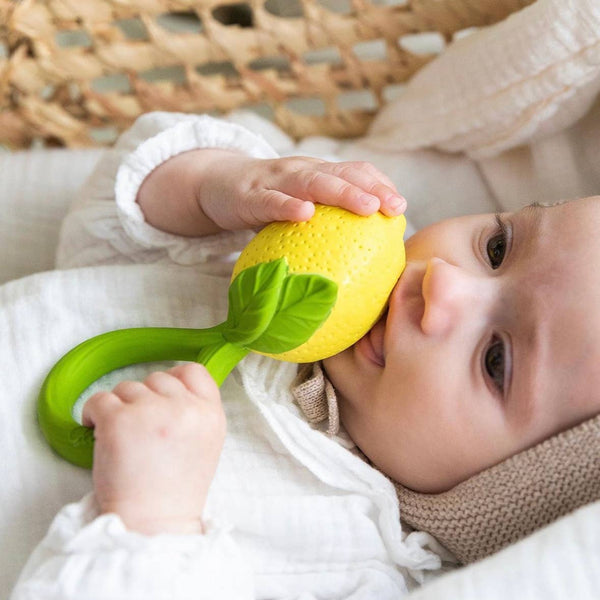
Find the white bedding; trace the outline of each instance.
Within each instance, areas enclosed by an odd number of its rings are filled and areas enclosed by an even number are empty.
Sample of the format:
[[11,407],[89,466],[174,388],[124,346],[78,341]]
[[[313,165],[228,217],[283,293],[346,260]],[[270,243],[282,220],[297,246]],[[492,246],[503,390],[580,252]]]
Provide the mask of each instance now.
[[[600,84],[599,69],[600,26],[592,19],[600,10],[593,0],[540,0],[528,11],[522,11],[504,25],[504,41],[517,32],[518,19],[533,26],[544,13],[570,17],[552,21],[554,26],[538,32],[537,43],[545,34],[561,38],[561,55],[537,51],[536,58],[567,63],[576,56],[585,58],[585,69],[570,71],[569,94],[552,94],[552,85],[565,84],[565,79],[540,80],[540,73],[553,74],[551,69],[540,69],[540,64],[530,64],[537,78],[533,86],[525,76],[519,80],[524,92],[516,97],[517,103],[500,115],[492,110],[499,93],[512,87],[500,78],[480,84],[490,95],[478,97],[478,118],[495,136],[482,138],[476,122],[470,130],[464,120],[448,119],[449,127],[460,123],[460,133],[450,128],[428,143],[469,153],[479,159],[469,159],[463,154],[450,155],[437,150],[403,146],[401,141],[417,139],[418,127],[426,121],[414,124],[415,129],[376,143],[369,139],[343,144],[327,139],[310,139],[295,147],[287,137],[248,114],[236,115],[235,120],[260,131],[280,153],[333,154],[345,159],[370,160],[388,173],[410,201],[409,219],[418,227],[447,216],[516,208],[533,200],[550,202],[564,198],[588,195],[600,192],[600,162],[596,156],[600,143],[600,104],[593,94]],[[440,599],[527,598],[544,600],[600,598],[600,502],[577,511],[515,545],[475,565],[450,573],[411,595],[424,600]],[[0,245],[2,252],[0,283],[51,268],[59,223],[74,192],[97,161],[100,151],[67,151],[55,150],[0,155]],[[11,547],[22,547],[28,533],[8,528],[8,536],[0,540],[0,596],[7,596],[6,583],[12,581],[20,566],[13,559]],[[394,121],[405,109],[407,116],[431,88],[431,77],[439,77],[435,70],[423,71],[411,95],[382,114],[374,131],[385,129],[386,119]],[[461,108],[460,90],[453,95],[429,102],[429,110]],[[443,57],[448,73],[463,59],[460,49]],[[0,439],[0,463],[11,460],[10,439]],[[556,23],[570,24],[583,34],[580,39],[566,36]],[[529,96],[531,113],[516,105]],[[524,113],[531,117],[527,129],[519,128]],[[11,515],[1,506],[0,519],[9,520]],[[19,489],[14,490],[15,502],[27,502],[27,498],[19,498]],[[583,28],[576,18],[581,11],[586,20]],[[493,155],[492,148],[505,150],[502,155]],[[482,66],[474,59],[472,67],[475,72]],[[41,515],[39,519],[47,523],[52,515]],[[502,45],[498,37],[496,50],[501,54]],[[533,41],[519,38],[518,43],[525,45]],[[488,43],[474,38],[468,44]],[[490,57],[480,59],[490,67]],[[539,93],[548,93],[545,104]],[[583,120],[576,120],[591,106]],[[529,139],[527,146],[516,145]],[[579,86],[583,93],[577,101]],[[32,547],[37,540],[27,542]]]
[[53,268],[55,250],[58,239],[59,225],[76,190],[90,173],[101,154],[101,150],[45,150],[0,154],[0,246],[2,253],[0,264],[0,283]]

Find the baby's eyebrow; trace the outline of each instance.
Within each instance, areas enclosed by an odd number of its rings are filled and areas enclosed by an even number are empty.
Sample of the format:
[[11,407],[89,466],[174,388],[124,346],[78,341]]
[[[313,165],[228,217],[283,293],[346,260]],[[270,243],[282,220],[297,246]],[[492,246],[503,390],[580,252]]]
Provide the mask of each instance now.
[[519,212],[525,215],[529,218],[534,218],[538,219],[541,218],[541,214],[545,208],[549,208],[551,206],[535,201],[523,207]]
[[534,242],[539,237],[541,228],[541,224],[543,217],[543,213],[545,209],[549,208],[549,205],[541,204],[537,202],[533,202],[515,213],[515,220],[518,226],[525,234],[523,237],[527,245]]

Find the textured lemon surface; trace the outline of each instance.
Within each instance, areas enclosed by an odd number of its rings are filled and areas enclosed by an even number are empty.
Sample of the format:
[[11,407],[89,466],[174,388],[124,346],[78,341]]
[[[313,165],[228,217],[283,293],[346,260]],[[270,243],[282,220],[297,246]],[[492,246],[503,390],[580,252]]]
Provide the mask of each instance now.
[[288,352],[269,355],[281,360],[296,362],[310,362],[323,359],[338,353],[352,345],[376,323],[386,306],[390,294],[405,265],[405,256],[403,238],[406,222],[403,216],[387,217],[378,212],[368,217],[362,217],[336,207],[316,205],[315,215],[308,221],[299,223],[272,223],[261,230],[242,252],[234,268],[233,278],[244,268],[286,256],[291,273],[317,273],[332,279],[339,286],[336,303],[329,317],[307,342]]

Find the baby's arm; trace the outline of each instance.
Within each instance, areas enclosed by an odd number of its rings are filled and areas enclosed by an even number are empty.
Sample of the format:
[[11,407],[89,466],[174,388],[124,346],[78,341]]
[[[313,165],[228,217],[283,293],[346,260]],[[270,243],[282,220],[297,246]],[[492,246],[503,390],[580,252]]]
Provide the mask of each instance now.
[[143,181],[136,200],[143,210],[146,221],[158,229],[183,236],[201,236],[225,230],[239,230],[259,227],[272,221],[301,221],[309,219],[314,211],[314,203],[337,205],[361,215],[370,215],[378,210],[391,217],[404,211],[406,203],[388,178],[369,163],[357,162],[334,163],[307,157],[294,157],[274,159],[257,159],[236,151],[217,149],[200,149],[177,155],[159,166]]
[[83,414],[84,424],[94,427],[95,440],[93,473],[95,496],[63,508],[54,521],[47,535],[31,557],[10,600],[38,598],[46,600],[137,600],[190,599],[249,600],[254,598],[252,572],[247,557],[243,556],[224,524],[202,521],[202,512],[223,444],[226,425],[218,388],[204,367],[191,363],[149,375],[144,382],[122,382],[111,392],[98,392],[87,401]]
[[[230,254],[240,250],[250,239],[249,232],[240,229],[255,228],[267,221],[290,217],[290,204],[303,207],[299,218],[307,218],[312,209],[301,202],[285,203],[285,209],[277,214],[272,211],[274,196],[279,192],[304,200],[347,205],[352,210],[353,200],[346,195],[357,188],[374,194],[378,199],[366,210],[373,213],[381,202],[382,211],[393,210],[388,203],[386,186],[396,193],[390,180],[366,163],[334,163],[308,159],[288,158],[277,160],[277,153],[263,137],[236,124],[206,116],[156,112],[143,115],[103,156],[93,174],[83,187],[63,223],[56,260],[57,268],[67,268],[97,265],[174,262],[183,265],[198,265],[205,263],[210,273],[230,271]],[[208,221],[202,224],[202,214],[195,202],[203,169],[207,170],[204,187],[202,212]],[[241,164],[243,159],[261,159],[251,171]],[[222,229],[238,229],[218,236],[197,237]],[[260,202],[268,202],[271,212],[260,211]],[[220,154],[236,160],[218,161],[216,151]],[[340,198],[336,195],[340,186],[346,187]],[[237,223],[222,220],[223,216],[237,219]],[[145,187],[140,204],[140,187]],[[171,233],[182,230],[184,236]]]

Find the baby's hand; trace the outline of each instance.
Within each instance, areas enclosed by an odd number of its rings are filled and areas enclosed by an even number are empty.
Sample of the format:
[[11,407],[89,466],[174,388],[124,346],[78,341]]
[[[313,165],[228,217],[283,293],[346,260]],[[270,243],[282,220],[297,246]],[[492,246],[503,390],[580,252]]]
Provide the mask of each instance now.
[[112,392],[98,392],[86,402],[83,413],[83,425],[94,427],[95,440],[93,474],[95,492],[101,513],[117,513],[128,528],[145,534],[168,533],[202,533],[202,514],[208,491],[216,469],[225,437],[226,422],[217,385],[202,365],[190,363],[162,372],[151,373],[144,382],[126,381],[118,384]]
[[392,216],[401,214],[406,209],[406,201],[398,193],[390,179],[368,162],[348,162],[334,163],[308,157],[295,157],[265,160],[251,158],[235,152],[212,150],[210,160],[197,187],[197,199],[202,210],[214,223],[226,230],[258,228],[272,221],[306,221],[314,214],[314,203],[338,206],[361,215],[369,215],[379,210],[385,215]]

